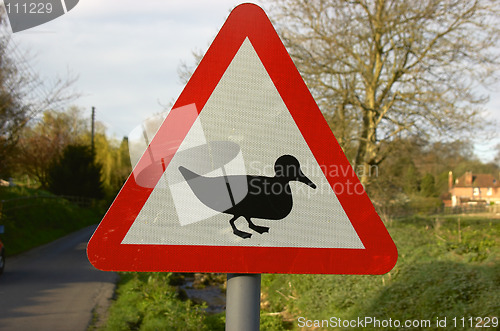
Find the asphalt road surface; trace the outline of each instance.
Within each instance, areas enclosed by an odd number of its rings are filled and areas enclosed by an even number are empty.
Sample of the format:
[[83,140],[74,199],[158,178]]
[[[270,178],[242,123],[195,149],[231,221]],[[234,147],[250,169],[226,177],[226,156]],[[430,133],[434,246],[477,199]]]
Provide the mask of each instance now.
[[94,230],[94,226],[80,230],[70,235],[16,257],[7,258],[4,274],[0,276],[0,330],[19,331],[48,330],[55,331],[59,330],[72,331],[86,330],[93,316],[93,310],[106,305],[112,295],[117,276],[111,272],[103,272],[96,269],[89,263],[86,254],[86,245]]

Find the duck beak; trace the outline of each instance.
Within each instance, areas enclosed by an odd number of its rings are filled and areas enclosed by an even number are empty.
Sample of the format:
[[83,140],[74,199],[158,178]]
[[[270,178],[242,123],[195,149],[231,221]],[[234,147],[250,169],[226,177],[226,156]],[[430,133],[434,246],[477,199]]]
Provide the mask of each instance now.
[[299,176],[298,181],[303,183],[311,187],[311,188],[316,189],[316,185],[300,170],[299,171]]

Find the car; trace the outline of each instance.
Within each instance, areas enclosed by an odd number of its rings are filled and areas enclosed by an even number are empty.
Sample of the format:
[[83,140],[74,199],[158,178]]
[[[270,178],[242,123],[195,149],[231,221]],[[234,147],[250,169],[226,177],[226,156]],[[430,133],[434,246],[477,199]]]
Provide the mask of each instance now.
[[[5,265],[5,251],[3,243],[2,243],[0,239],[0,275],[3,273]],[[0,233],[1,235],[4,231],[4,226],[2,225],[0,225]]]

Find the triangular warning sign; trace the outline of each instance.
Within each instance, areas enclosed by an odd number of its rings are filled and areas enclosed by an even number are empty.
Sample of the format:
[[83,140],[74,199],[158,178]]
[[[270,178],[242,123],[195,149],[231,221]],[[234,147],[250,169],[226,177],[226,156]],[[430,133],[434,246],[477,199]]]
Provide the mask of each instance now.
[[393,242],[265,13],[257,5],[243,4],[233,10],[174,106],[161,125],[88,244],[88,257],[93,265],[101,270],[144,271],[271,273],[381,274],[390,270],[396,262],[397,252]]

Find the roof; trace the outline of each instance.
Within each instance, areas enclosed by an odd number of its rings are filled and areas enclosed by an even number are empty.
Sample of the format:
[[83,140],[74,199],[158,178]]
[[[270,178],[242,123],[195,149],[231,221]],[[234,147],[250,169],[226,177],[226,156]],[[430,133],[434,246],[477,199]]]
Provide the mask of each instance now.
[[[490,174],[471,174],[470,172],[466,172],[465,174],[456,179],[454,187],[500,187],[500,181],[496,180],[494,176]],[[466,180],[467,176],[469,176],[472,175],[472,183],[467,183]]]

